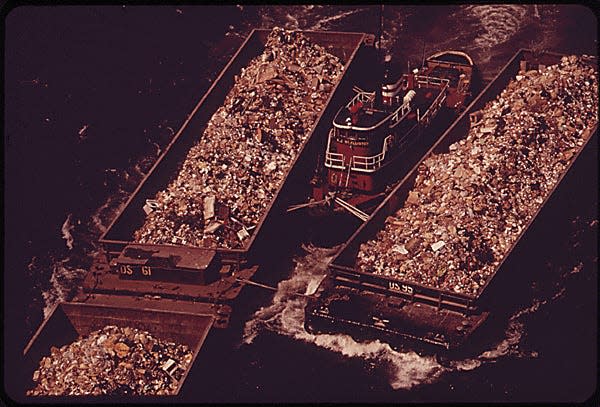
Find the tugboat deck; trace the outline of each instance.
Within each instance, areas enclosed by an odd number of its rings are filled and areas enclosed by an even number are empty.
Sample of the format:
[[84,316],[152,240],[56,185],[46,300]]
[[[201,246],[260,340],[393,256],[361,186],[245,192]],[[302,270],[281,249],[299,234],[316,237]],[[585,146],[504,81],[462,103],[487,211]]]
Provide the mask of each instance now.
[[[375,104],[373,108],[365,106],[357,116],[357,122],[348,127],[347,120],[353,115],[349,107],[343,107],[337,114],[334,120],[334,125],[340,128],[358,130],[372,130],[382,124],[386,119],[390,120],[394,113],[400,106],[390,111],[387,107],[380,104]],[[413,89],[416,93],[410,103],[411,107],[411,111],[403,120],[412,121],[416,123],[416,113],[418,109],[422,116],[431,106],[434,101],[443,90],[437,87],[421,87]],[[403,93],[400,97],[404,97]]]
[[431,76],[442,79],[449,79],[449,87],[456,87],[459,81],[460,73],[455,69],[441,66],[437,66],[433,68],[430,74]]

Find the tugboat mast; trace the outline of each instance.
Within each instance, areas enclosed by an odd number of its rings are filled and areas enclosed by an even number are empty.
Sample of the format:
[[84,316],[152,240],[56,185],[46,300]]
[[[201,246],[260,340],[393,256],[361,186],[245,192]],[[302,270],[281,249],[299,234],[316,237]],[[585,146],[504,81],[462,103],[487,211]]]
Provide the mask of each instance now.
[[381,54],[382,50],[382,43],[381,45],[383,33],[384,15],[384,4],[380,5],[379,16],[379,26],[378,33],[377,48],[380,54]]

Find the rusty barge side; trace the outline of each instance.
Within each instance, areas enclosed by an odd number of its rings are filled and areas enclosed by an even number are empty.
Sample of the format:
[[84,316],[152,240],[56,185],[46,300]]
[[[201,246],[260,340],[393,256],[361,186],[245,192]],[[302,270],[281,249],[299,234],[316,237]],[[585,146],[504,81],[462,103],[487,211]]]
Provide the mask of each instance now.
[[506,290],[515,290],[517,274],[527,266],[523,258],[532,253],[538,241],[550,232],[547,225],[556,223],[557,216],[564,218],[564,201],[572,189],[577,187],[577,179],[597,164],[597,125],[588,129],[590,136],[565,169],[552,190],[519,235],[484,286],[473,296],[446,291],[388,277],[360,272],[354,265],[361,244],[375,237],[376,233],[383,228],[386,218],[403,206],[415,182],[419,165],[432,155],[448,152],[450,145],[465,137],[470,127],[470,114],[483,108],[485,104],[495,98],[521,70],[527,70],[558,63],[563,55],[549,52],[539,53],[523,49],[518,51],[481,93],[376,209],[370,217],[349,239],[340,249],[328,266],[328,275],[318,289],[316,298],[310,301],[306,309],[306,328],[312,332],[349,332],[359,338],[384,338],[398,345],[408,341],[414,344],[452,349],[458,348],[492,315],[496,314],[500,307],[498,299],[506,296]]

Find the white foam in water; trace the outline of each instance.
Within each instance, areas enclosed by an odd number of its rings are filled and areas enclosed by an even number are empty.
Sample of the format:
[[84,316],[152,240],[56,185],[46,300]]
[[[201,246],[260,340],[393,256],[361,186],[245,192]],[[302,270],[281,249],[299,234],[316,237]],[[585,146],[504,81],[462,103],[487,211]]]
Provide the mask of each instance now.
[[[280,14],[271,8],[265,7],[261,12],[261,28],[271,28],[276,25],[283,25],[286,29],[297,30],[330,30],[334,24],[341,25],[344,18],[354,15],[354,14],[370,10],[367,8],[358,8],[342,11],[336,11],[336,7],[328,7],[308,5],[302,6],[294,6],[286,7],[284,13]],[[331,15],[323,15],[320,13],[334,13]]]
[[451,365],[455,370],[462,371],[468,371],[473,370],[477,368],[482,365],[482,361],[478,359],[472,359],[468,358],[466,359],[453,361],[452,360]]
[[72,215],[70,212],[66,219],[61,228],[63,240],[65,238],[67,247],[71,250],[73,249],[73,245],[74,241],[71,231],[72,232],[74,228],[74,226],[72,223]]
[[450,360],[442,365],[437,361],[435,355],[422,356],[413,351],[396,351],[389,344],[376,340],[365,342],[357,342],[351,336],[343,334],[310,334],[304,328],[306,299],[295,294],[300,293],[313,294],[325,275],[327,263],[333,256],[337,248],[328,249],[309,247],[306,255],[294,259],[296,265],[289,279],[280,282],[271,304],[258,310],[245,326],[244,333],[244,343],[251,344],[260,333],[265,330],[286,336],[336,352],[346,357],[360,358],[388,366],[390,385],[393,389],[409,389],[415,386],[436,381],[443,373],[455,371],[472,371],[485,364],[494,363],[504,357],[525,358],[534,358],[539,355],[535,350],[529,351],[520,348],[525,328],[522,317],[537,312],[541,306],[563,295],[565,290],[561,289],[550,298],[543,300],[535,299],[531,305],[516,312],[510,317],[503,337],[476,357],[457,360]]
[[117,191],[108,197],[102,205],[91,215],[92,222],[96,230],[98,236],[107,230],[107,225],[114,219],[116,215],[126,204],[129,193],[120,186]]
[[324,274],[321,278],[312,280],[312,278],[309,282],[305,293],[307,295],[313,295],[316,291],[321,282],[323,281],[326,275]]
[[287,21],[285,25],[285,28],[289,29],[293,29],[295,30],[299,28],[299,24],[298,19],[290,14],[286,14],[286,19]]
[[474,40],[474,44],[476,48],[481,48],[488,49],[505,42],[511,38],[518,32],[522,25],[527,13],[527,7],[520,5],[474,5],[466,7],[468,14],[479,21],[481,30],[479,34]]
[[314,335],[307,332],[304,328],[304,315],[306,303],[306,299],[294,294],[301,293],[308,293],[314,290],[325,276],[326,265],[337,249],[309,248],[307,255],[295,259],[296,265],[290,278],[279,283],[278,288],[271,305],[263,307],[256,312],[251,320],[246,323],[244,331],[244,340],[245,344],[251,344],[261,331],[266,330],[319,346],[341,354],[347,357],[358,357],[367,360],[374,360],[390,366],[390,386],[395,389],[404,389],[435,380],[446,369],[437,362],[434,356],[420,356],[413,351],[403,352],[394,351],[388,344],[378,340],[366,342],[356,342],[350,335],[336,334],[322,334]]
[[515,318],[512,317],[505,331],[505,337],[494,346],[493,348],[483,352],[476,358],[480,361],[487,362],[493,361],[501,357],[509,355],[519,356],[519,353],[515,352],[517,344],[519,344],[523,334],[523,324]]
[[107,209],[109,204],[110,200],[108,200],[94,213],[91,218],[93,225],[100,231],[103,233],[105,232],[107,228],[103,223],[101,217],[102,212]]
[[[44,300],[44,306],[43,313],[45,318],[48,317],[54,306],[59,302],[71,300],[76,291],[81,285],[87,271],[84,269],[69,265],[70,257],[56,260],[52,255],[50,263],[52,264],[52,273],[49,281],[50,287],[41,293]],[[108,197],[106,201],[92,214],[90,226],[94,229],[90,231],[93,236],[97,236],[106,230],[105,222],[109,222],[120,208],[125,205],[126,192],[120,188],[119,191]],[[74,240],[72,234],[74,227],[72,214],[69,214],[66,219],[61,228],[62,236],[66,241],[67,247],[72,251]],[[35,256],[28,266],[32,272],[35,267]],[[98,253],[94,251],[90,253],[86,253],[86,257],[92,259]]]
[[325,30],[331,28],[331,23],[342,19],[357,13],[368,10],[364,8],[355,9],[340,13],[332,16],[324,17],[319,20],[313,25],[309,28],[312,30]]
[[79,286],[86,273],[86,270],[78,268],[70,268],[66,266],[68,259],[65,259],[54,262],[52,274],[50,280],[51,285],[49,289],[42,292],[45,304],[43,311],[44,315],[46,319],[50,314],[54,305],[60,302],[70,300],[75,288]]

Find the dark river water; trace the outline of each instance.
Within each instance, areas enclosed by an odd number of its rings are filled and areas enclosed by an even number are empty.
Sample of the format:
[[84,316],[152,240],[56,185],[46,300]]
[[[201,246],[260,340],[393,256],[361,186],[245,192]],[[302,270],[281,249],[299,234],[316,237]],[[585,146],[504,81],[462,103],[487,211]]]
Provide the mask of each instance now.
[[[5,203],[4,327],[5,381],[15,367],[11,363],[55,303],[70,298],[89,265],[99,237],[201,96],[253,28],[270,28],[378,32],[380,6],[82,6],[18,7],[6,17],[4,101]],[[570,226],[554,237],[553,248],[531,264],[546,272],[526,300],[508,316],[486,349],[471,357],[446,359],[434,354],[421,355],[410,349],[394,349],[380,341],[358,343],[346,335],[309,335],[303,328],[304,300],[291,293],[311,291],[318,285],[334,249],[311,246],[294,254],[288,265],[271,282],[279,285],[276,294],[252,288],[253,306],[222,341],[210,338],[199,359],[202,365],[190,374],[184,400],[204,402],[284,401],[439,402],[582,401],[592,396],[597,384],[597,195],[576,195],[565,216]],[[597,21],[591,10],[577,5],[512,5],[384,6],[383,44],[399,60],[419,64],[423,55],[444,49],[459,49],[470,53],[486,81],[491,79],[520,47],[590,55],[597,54]]]

